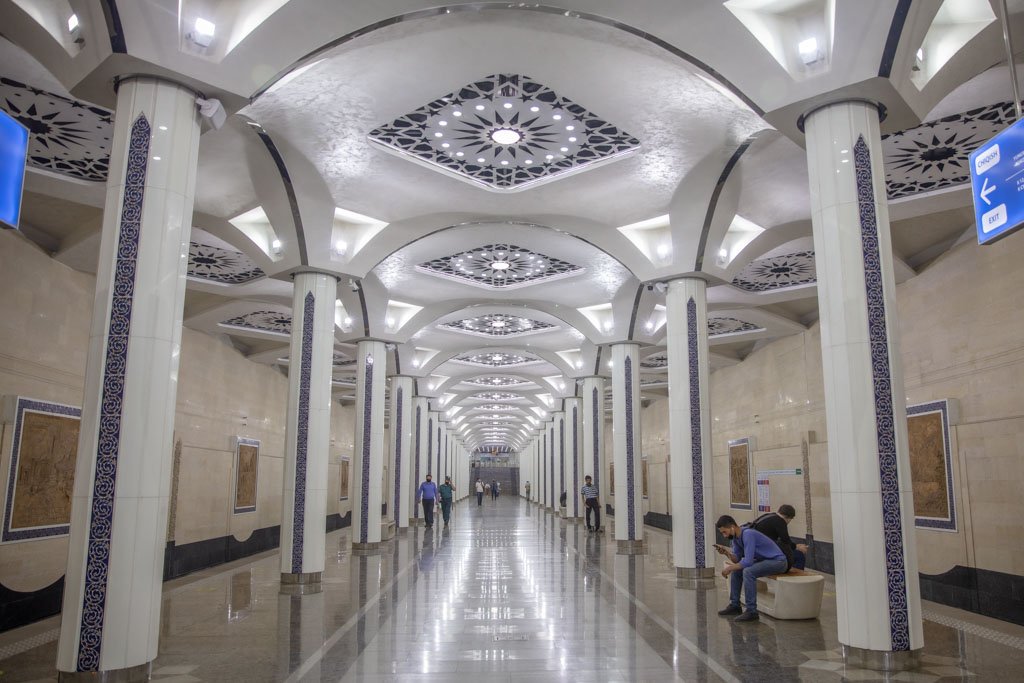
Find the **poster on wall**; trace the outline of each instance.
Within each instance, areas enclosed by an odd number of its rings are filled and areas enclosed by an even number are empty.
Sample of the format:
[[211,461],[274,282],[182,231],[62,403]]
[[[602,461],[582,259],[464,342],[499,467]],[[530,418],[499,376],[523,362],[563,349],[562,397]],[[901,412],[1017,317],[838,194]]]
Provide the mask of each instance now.
[[247,513],[256,511],[259,455],[260,441],[242,437],[236,437],[235,456],[235,484],[233,514]]
[[339,500],[348,500],[349,496],[350,460],[351,459],[343,457],[340,462],[339,473],[339,481],[340,485]]
[[757,511],[760,513],[771,511],[770,504],[770,486],[768,478],[757,478],[757,492],[758,502]]
[[81,414],[81,408],[18,396],[4,397],[4,422],[14,426],[2,535],[2,542],[26,541],[68,535]]
[[751,437],[729,441],[729,472],[730,508],[734,509],[751,510],[753,506],[751,486],[751,451],[753,447]]
[[615,492],[615,478],[614,463],[610,461],[609,466],[609,495],[614,496]]
[[908,436],[915,520],[915,527],[957,532],[950,432],[950,425],[958,420],[959,408],[956,399],[949,399],[907,406]]
[[642,460],[641,471],[642,477],[642,497],[645,499],[649,498],[649,474],[648,461],[647,457],[643,457]]

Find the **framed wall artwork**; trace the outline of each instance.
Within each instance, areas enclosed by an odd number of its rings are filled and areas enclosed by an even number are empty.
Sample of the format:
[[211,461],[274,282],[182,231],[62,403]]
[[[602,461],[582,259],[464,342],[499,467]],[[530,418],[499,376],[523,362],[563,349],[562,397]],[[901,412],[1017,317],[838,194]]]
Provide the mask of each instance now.
[[754,447],[752,436],[728,441],[728,448],[730,503],[730,509],[751,510],[753,506],[751,484],[751,453]]
[[615,496],[615,469],[614,462],[609,462],[608,469],[609,473],[608,478],[608,487],[610,496]]
[[340,489],[339,500],[347,500],[350,494],[349,492],[350,470],[351,461],[350,458],[342,457],[339,464],[339,487]]
[[235,437],[235,476],[233,514],[247,513],[256,511],[257,498],[258,470],[260,441],[242,437]]
[[957,532],[952,455],[950,439],[950,425],[958,422],[959,404],[954,398],[907,406],[909,453],[916,527]]
[[648,465],[649,461],[647,457],[643,456],[641,460],[642,497],[645,499],[649,499],[649,469]]
[[14,425],[13,437],[5,500],[2,535],[2,542],[24,541],[68,535],[81,416],[81,408],[18,396],[4,397],[4,421]]

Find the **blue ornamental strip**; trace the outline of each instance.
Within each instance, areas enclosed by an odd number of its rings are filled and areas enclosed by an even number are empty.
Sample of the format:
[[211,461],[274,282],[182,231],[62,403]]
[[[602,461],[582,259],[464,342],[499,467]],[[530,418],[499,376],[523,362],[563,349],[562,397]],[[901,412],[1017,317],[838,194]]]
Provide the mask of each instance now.
[[887,326],[885,318],[885,305],[870,157],[870,153],[863,137],[859,136],[854,148],[854,163],[861,232],[867,307],[868,327],[873,380],[879,466],[880,470],[882,513],[892,646],[893,651],[910,651],[910,644],[905,563],[899,485]]
[[600,459],[600,434],[599,393],[596,387],[592,391],[592,420],[593,442],[593,479],[595,487],[600,491],[600,480],[599,475],[601,474]]
[[632,357],[627,355],[624,364],[625,429],[626,449],[626,474],[627,522],[628,540],[636,540],[635,493],[634,460],[633,390],[632,363]]
[[127,361],[133,306],[134,288],[140,241],[141,218],[147,173],[151,126],[144,114],[140,114],[133,123],[129,143],[123,200],[119,227],[103,374],[96,461],[90,515],[77,666],[79,672],[95,672],[99,669],[112,543],[112,529]]
[[[413,483],[414,488],[419,486],[419,481],[422,477],[421,472],[420,454],[421,450],[421,406],[418,405],[416,409],[415,428],[415,466],[413,475],[416,480]],[[419,519],[419,505],[413,505],[414,519]]]
[[572,427],[573,459],[573,484],[572,493],[574,517],[579,517],[579,492],[580,488],[579,481],[579,443],[578,422],[579,414],[578,408],[575,404],[572,411]]
[[397,525],[400,518],[401,482],[401,473],[402,457],[401,446],[403,423],[403,388],[399,387],[397,390],[394,426],[395,434],[395,468],[394,475],[395,479],[394,490],[394,504],[392,515]]
[[359,538],[361,543],[369,543],[368,531],[370,476],[372,421],[372,406],[373,372],[374,360],[372,354],[367,354],[364,364],[362,452],[361,457],[361,482],[360,519]]
[[690,410],[691,445],[691,468],[692,478],[695,556],[695,568],[706,568],[704,507],[703,490],[703,457],[701,420],[700,381],[698,355],[698,332],[696,302],[692,297],[687,302],[687,326]]
[[302,573],[304,549],[304,519],[306,496],[309,434],[309,409],[315,301],[313,293],[308,291],[304,299],[299,384],[298,412],[296,428],[296,451],[293,526],[291,556],[291,572],[295,574]]

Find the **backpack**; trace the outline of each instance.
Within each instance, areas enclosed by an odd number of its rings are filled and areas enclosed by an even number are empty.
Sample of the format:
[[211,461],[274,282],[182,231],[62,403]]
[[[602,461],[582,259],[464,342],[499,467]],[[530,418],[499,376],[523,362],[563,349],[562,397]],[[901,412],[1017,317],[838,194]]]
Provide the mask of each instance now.
[[[792,547],[789,547],[783,544],[780,539],[772,539],[784,555],[787,562],[786,573],[792,568],[794,563],[793,551]],[[767,513],[756,518],[752,521],[741,526],[741,530],[749,528],[764,534],[762,530],[757,527],[761,523],[776,513]],[[766,534],[766,536],[771,537]]]

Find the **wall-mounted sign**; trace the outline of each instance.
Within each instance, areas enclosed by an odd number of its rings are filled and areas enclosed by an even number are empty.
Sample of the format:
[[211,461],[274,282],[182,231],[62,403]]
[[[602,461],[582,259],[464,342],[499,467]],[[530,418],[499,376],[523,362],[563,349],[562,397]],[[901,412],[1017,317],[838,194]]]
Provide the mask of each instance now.
[[22,201],[29,135],[28,129],[7,113],[0,111],[0,227],[18,228]]
[[970,167],[978,240],[979,244],[989,244],[1016,230],[1024,223],[1024,119],[1008,127],[970,155]]

